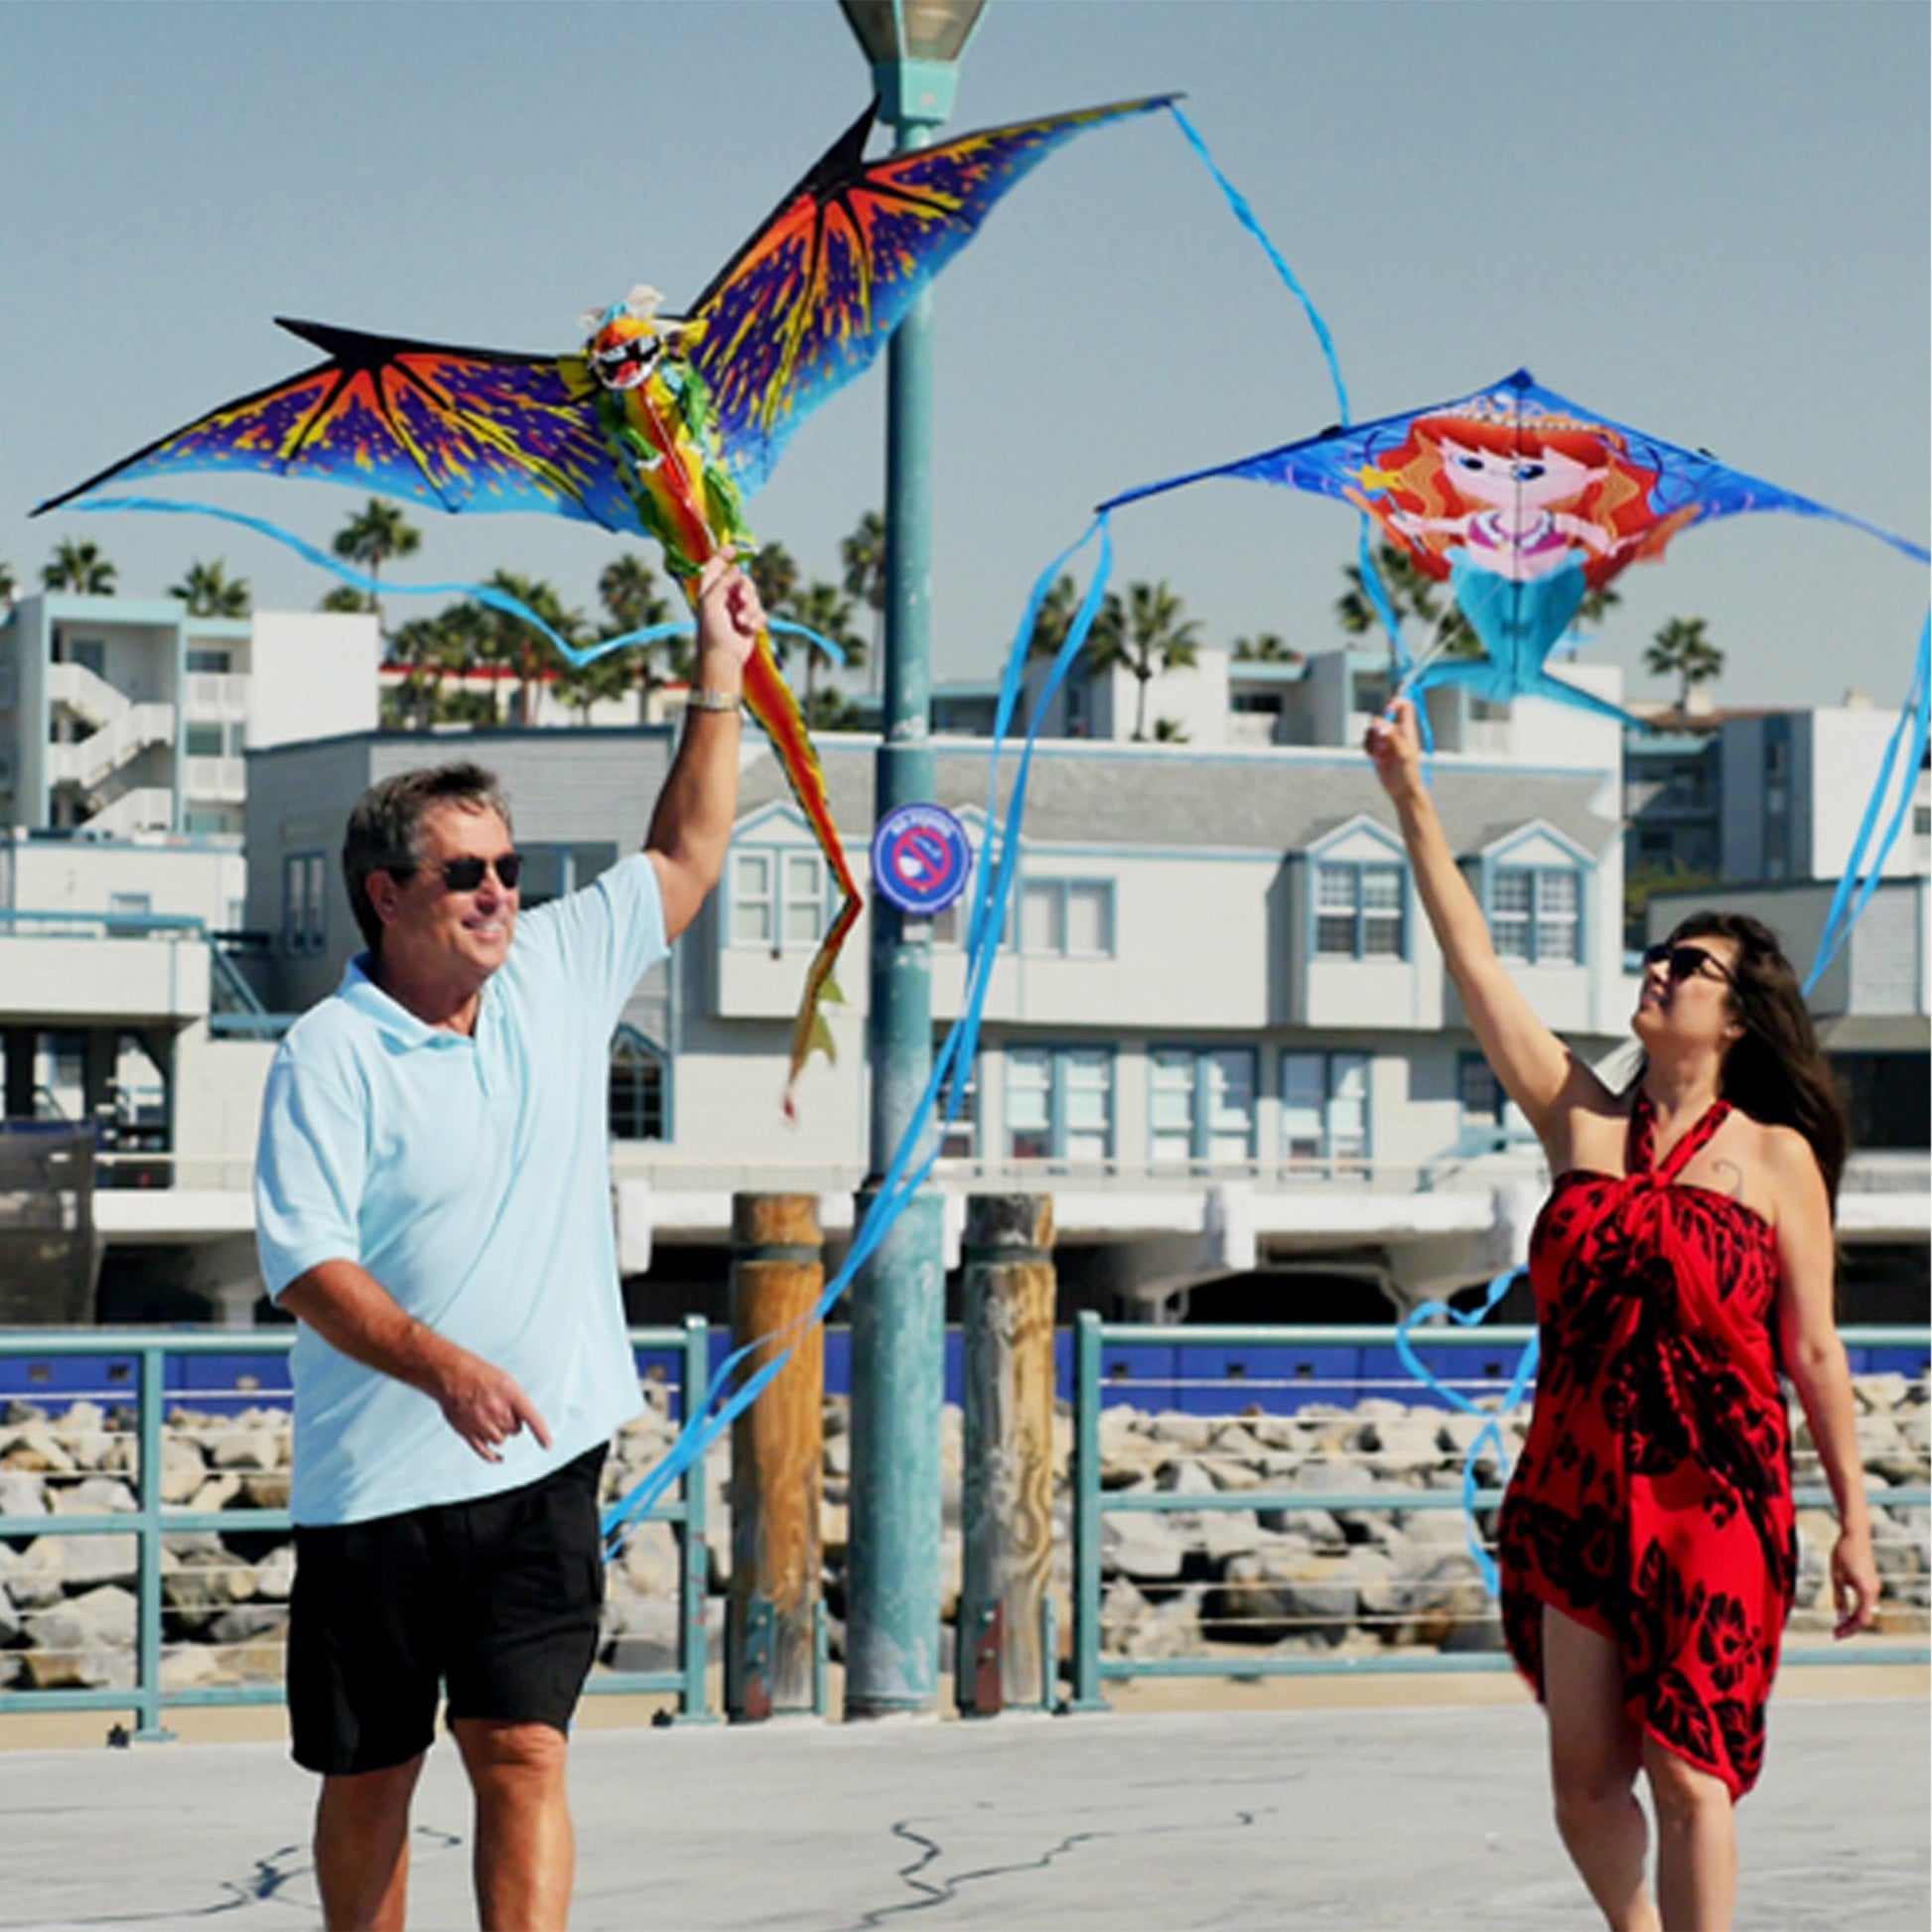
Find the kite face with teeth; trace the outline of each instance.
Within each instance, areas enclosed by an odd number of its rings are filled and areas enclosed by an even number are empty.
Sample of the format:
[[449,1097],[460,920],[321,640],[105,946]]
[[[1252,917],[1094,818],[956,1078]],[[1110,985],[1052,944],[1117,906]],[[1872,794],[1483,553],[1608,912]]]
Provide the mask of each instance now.
[[584,352],[598,383],[607,388],[621,391],[636,389],[646,381],[675,339],[676,329],[658,324],[653,317],[660,298],[655,290],[638,288],[625,300],[600,312],[589,312],[583,320],[588,336]]

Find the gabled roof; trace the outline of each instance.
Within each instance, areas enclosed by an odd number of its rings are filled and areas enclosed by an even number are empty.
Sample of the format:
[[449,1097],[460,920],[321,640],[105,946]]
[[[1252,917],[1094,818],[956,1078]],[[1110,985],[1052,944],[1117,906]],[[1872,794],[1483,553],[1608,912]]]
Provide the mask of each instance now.
[[[1147,746],[1053,744],[1038,747],[1029,780],[1025,833],[1035,845],[1220,850],[1277,855],[1304,847],[1359,816],[1394,831],[1396,816],[1365,758],[1356,753],[1205,753]],[[1620,832],[1619,823],[1590,808],[1609,774],[1601,771],[1542,771],[1442,758],[1434,761],[1433,790],[1451,848],[1470,857],[1510,830],[1541,821],[1590,854],[1600,853]],[[853,736],[819,740],[833,815],[853,845],[870,837],[876,740]],[[955,812],[986,806],[989,742],[935,741],[935,802]],[[741,820],[788,792],[787,781],[764,747],[748,763],[741,781]],[[1001,808],[1009,799],[1018,755],[1014,749],[1002,758]]]

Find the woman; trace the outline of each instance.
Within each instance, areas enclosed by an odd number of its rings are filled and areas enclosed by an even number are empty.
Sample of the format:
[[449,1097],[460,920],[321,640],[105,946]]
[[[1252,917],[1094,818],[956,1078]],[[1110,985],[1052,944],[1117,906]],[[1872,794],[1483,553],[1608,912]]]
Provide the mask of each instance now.
[[[1583,1878],[1612,1928],[1718,1931],[1729,1925],[1736,1878],[1732,1808],[1761,1767],[1764,1710],[1797,1572],[1782,1370],[1795,1386],[1836,1501],[1842,1530],[1830,1563],[1840,1638],[1871,1624],[1878,1590],[1846,1357],[1834,1325],[1832,1207],[1846,1148],[1845,1120],[1790,967],[1765,927],[1739,915],[1698,914],[1647,954],[1633,1030],[1645,1052],[1638,1080],[1614,1094],[1549,1032],[1500,964],[1424,786],[1414,706],[1403,700],[1368,732],[1367,749],[1398,813],[1421,897],[1476,1038],[1501,1084],[1538,1133],[1555,1179],[1530,1247],[1543,1349],[1534,1420],[1499,1521],[1505,1638],[1548,1713],[1556,1822]],[[1656,1903],[1645,1885],[1646,1825],[1633,1788],[1640,1768],[1649,1782],[1658,1825]]]

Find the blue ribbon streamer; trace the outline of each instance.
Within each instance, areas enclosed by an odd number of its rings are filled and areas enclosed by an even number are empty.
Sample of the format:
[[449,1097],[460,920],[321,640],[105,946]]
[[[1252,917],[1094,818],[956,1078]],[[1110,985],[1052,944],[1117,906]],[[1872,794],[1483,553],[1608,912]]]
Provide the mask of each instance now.
[[[1899,837],[1914,796],[1916,773],[1922,767],[1932,730],[1932,612],[1928,616],[1919,640],[1913,679],[1887,745],[1868,800],[1828,913],[1813,962],[1802,985],[1803,994],[1809,995],[1839,952],[1875,891],[1888,858]],[[1893,814],[1867,867],[1866,854],[1902,747],[1908,749],[1903,763],[1903,781]]]
[[[1006,668],[995,720],[986,840],[995,862],[974,868],[974,901],[968,925],[966,994],[959,1017],[949,1030],[877,1195],[863,1219],[845,1259],[810,1310],[779,1329],[737,1348],[716,1370],[697,1408],[664,1457],[605,1513],[601,1527],[609,1554],[620,1551],[630,1527],[647,1515],[668,1490],[788,1363],[797,1335],[824,1319],[931,1173],[943,1135],[931,1131],[936,1116],[948,1127],[957,1117],[974,1060],[983,1010],[1005,930],[1033,759],[1047,707],[1080,651],[1100,609],[1112,563],[1111,534],[1101,515],[1079,541],[1060,554],[1038,579],[1021,621]],[[1035,701],[1005,814],[998,811],[1000,754],[1021,695],[1035,622],[1057,574],[1097,536],[1101,547],[1095,575]],[[786,1345],[725,1397],[726,1388],[752,1353],[783,1340]]]
[[[1254,212],[1251,204],[1219,168],[1202,137],[1177,104],[1170,102],[1168,111],[1219,190],[1238,223],[1255,238],[1282,281],[1301,305],[1322,352],[1335,394],[1341,427],[1348,427],[1352,420],[1349,397],[1332,335],[1326,321]],[[1407,672],[1412,660],[1403,637],[1400,620],[1373,558],[1371,538],[1372,518],[1362,513],[1358,535],[1358,569],[1365,592],[1389,635],[1399,671]]]
[[1464,1456],[1461,1492],[1467,1527],[1467,1543],[1490,1596],[1499,1594],[1500,1578],[1496,1564],[1481,1540],[1476,1517],[1477,1463],[1486,1447],[1493,1450],[1502,1483],[1508,1479],[1509,1461],[1501,1432],[1502,1418],[1524,1402],[1539,1360],[1539,1339],[1533,1336],[1523,1350],[1499,1407],[1492,1411],[1443,1383],[1417,1353],[1411,1341],[1412,1331],[1427,1318],[1446,1316],[1464,1328],[1479,1325],[1523,1271],[1509,1269],[1492,1280],[1479,1307],[1462,1312],[1441,1302],[1429,1302],[1412,1311],[1397,1327],[1394,1346],[1406,1370],[1449,1405],[1460,1412],[1483,1418],[1483,1425]]
[[[462,583],[409,584],[375,579],[270,520],[222,507],[188,500],[142,497],[110,497],[77,500],[69,507],[91,511],[134,511],[208,516],[265,536],[369,596],[461,596],[509,616],[540,632],[568,662],[579,669],[619,649],[694,633],[694,621],[684,618],[637,628],[586,645],[574,645],[520,599],[489,586]],[[767,619],[770,633],[801,636],[842,666],[847,658],[842,647],[811,628],[786,620]]]

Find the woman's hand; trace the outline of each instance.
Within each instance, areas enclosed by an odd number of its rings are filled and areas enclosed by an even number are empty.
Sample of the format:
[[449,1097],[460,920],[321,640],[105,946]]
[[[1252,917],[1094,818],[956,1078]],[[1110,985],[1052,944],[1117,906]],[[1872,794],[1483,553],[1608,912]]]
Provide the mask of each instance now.
[[1869,1529],[1855,1528],[1842,1531],[1833,1550],[1830,1564],[1835,1605],[1840,1615],[1833,1634],[1841,1640],[1873,1625],[1880,1588]]
[[1387,713],[1370,724],[1363,745],[1375,766],[1377,775],[1385,790],[1397,804],[1424,791],[1420,737],[1414,701],[1401,697],[1392,703]]

